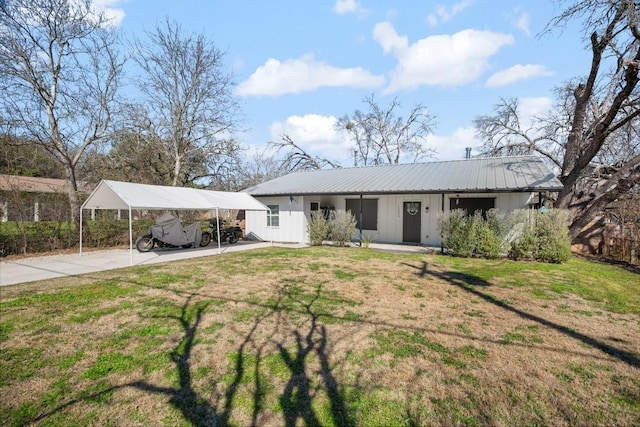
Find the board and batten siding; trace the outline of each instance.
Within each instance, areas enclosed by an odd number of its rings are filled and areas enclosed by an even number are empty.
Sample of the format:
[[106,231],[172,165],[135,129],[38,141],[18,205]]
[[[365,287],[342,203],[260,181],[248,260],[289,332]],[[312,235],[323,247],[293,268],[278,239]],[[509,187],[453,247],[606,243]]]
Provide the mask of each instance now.
[[[346,200],[360,198],[356,195],[341,196],[294,196],[292,201],[289,197],[255,197],[265,205],[279,205],[279,227],[267,227],[267,213],[260,211],[246,211],[246,233],[249,237],[266,241],[308,243],[308,219],[311,213],[310,208],[311,202],[317,202],[320,206],[343,210],[346,208]],[[363,199],[378,199],[378,221],[377,230],[363,230],[363,234],[378,242],[400,243],[403,239],[403,202],[420,202],[421,206],[420,216],[421,224],[421,244],[431,246],[439,246],[441,242],[438,226],[438,218],[442,213],[442,194],[396,194],[392,195],[365,195]],[[502,212],[509,212],[513,210],[526,208],[532,197],[533,193],[465,193],[461,194],[444,194],[444,214],[449,213],[450,199],[461,198],[495,198],[495,208]]]

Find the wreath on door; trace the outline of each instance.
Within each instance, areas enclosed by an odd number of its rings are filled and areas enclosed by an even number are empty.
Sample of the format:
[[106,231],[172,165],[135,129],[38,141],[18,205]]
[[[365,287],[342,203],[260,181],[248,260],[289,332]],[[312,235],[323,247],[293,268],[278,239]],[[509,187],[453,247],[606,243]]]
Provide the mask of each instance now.
[[414,216],[419,212],[419,202],[410,202],[406,204],[406,211],[409,215]]

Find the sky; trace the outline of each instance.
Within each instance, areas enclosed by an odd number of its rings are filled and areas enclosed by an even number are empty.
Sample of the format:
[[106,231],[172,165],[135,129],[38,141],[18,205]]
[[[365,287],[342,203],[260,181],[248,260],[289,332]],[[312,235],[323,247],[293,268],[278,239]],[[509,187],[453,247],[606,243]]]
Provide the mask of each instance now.
[[242,126],[247,129],[237,137],[247,147],[264,150],[270,141],[280,141],[284,132],[310,153],[350,166],[350,144],[334,128],[335,120],[358,110],[368,112],[365,97],[373,96],[378,105],[386,108],[394,99],[403,106],[398,115],[405,117],[414,105],[423,104],[434,118],[433,133],[427,139],[427,146],[435,151],[432,160],[462,159],[468,146],[475,154],[480,144],[473,127],[474,118],[492,113],[500,98],[519,97],[524,117],[543,114],[553,103],[553,88],[588,70],[590,58],[578,27],[558,29],[541,36],[548,22],[560,12],[555,1],[547,0],[455,0],[451,1],[403,0],[394,1],[368,0],[94,0],[94,5],[105,9],[126,36],[140,36],[168,17],[181,25],[184,31],[205,34],[225,55],[226,67],[236,81],[235,94],[245,116]]

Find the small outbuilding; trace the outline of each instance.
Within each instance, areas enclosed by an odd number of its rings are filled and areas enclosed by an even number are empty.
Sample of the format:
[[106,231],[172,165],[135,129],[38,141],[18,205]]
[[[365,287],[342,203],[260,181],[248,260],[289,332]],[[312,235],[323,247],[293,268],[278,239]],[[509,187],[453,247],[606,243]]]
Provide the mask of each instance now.
[[535,156],[514,156],[508,157],[466,159],[462,160],[335,169],[292,173],[249,188],[245,190],[268,208],[266,212],[246,212],[246,232],[260,239],[284,242],[309,243],[308,224],[313,211],[349,210],[355,216],[360,233],[376,242],[405,243],[440,246],[441,239],[437,221],[439,216],[456,209],[462,209],[470,213],[492,209],[508,212],[518,209],[540,207],[549,195],[562,189],[562,184],[543,160]]

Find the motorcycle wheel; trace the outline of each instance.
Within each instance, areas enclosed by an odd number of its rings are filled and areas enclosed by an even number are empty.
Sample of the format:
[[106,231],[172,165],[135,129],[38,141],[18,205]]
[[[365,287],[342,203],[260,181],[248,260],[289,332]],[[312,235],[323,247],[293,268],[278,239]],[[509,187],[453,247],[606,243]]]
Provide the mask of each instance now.
[[148,252],[152,250],[154,246],[154,241],[151,235],[145,235],[141,237],[136,241],[136,249],[140,252]]
[[234,233],[229,236],[228,241],[229,244],[234,244],[238,242],[239,238],[235,233]]
[[200,247],[204,247],[209,245],[211,241],[211,233],[207,232],[203,232],[201,236]]

